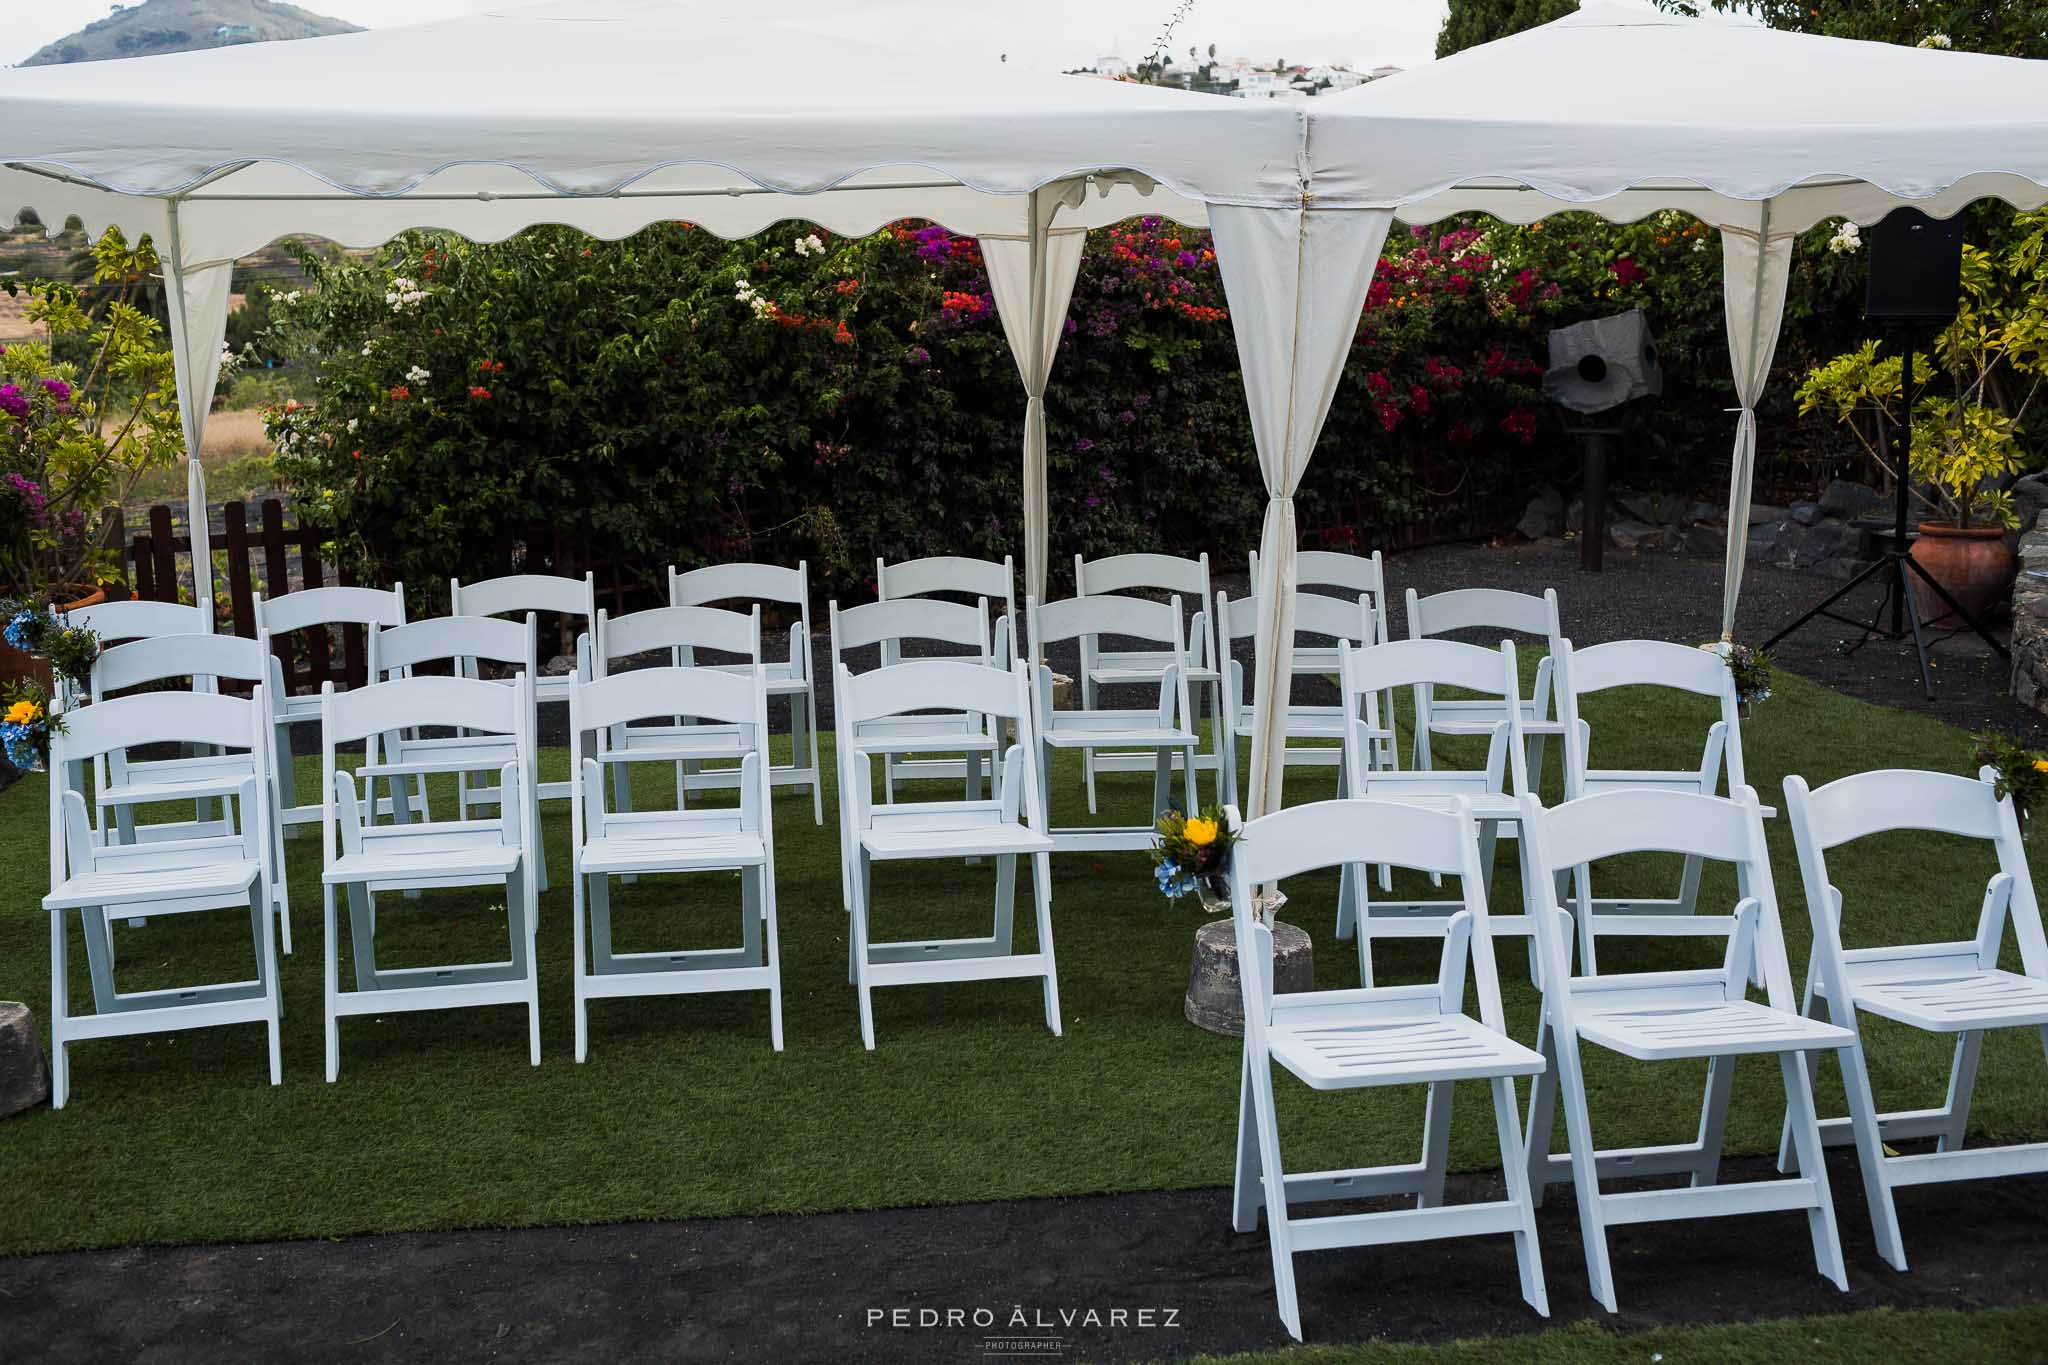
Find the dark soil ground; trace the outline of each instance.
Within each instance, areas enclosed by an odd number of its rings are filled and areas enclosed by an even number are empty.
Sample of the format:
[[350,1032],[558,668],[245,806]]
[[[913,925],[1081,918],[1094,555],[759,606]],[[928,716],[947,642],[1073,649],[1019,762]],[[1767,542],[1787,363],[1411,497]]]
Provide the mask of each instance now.
[[[241,1246],[143,1248],[0,1261],[0,1357],[12,1360],[367,1359],[947,1360],[992,1357],[991,1340],[1022,1337],[1038,1359],[1150,1359],[1282,1345],[1265,1236],[1230,1231],[1228,1191],[1210,1190],[824,1215],[394,1236]],[[1570,1190],[1555,1188],[1540,1223],[1554,1317],[1540,1320],[1520,1302],[1506,1238],[1311,1254],[1296,1261],[1306,1325],[1311,1341],[1446,1340],[1597,1320],[1624,1331],[1665,1324],[1741,1321],[1894,1306],[1972,1308],[2039,1300],[2048,1266],[2048,1177],[1908,1190],[1900,1196],[1912,1272],[1901,1276],[1876,1259],[1854,1161],[1838,1153],[1830,1168],[1852,1289],[1841,1295],[1814,1274],[1802,1220],[1784,1214],[1625,1229],[1613,1236],[1622,1313],[1611,1321],[1589,1298]],[[1572,549],[1542,545],[1437,547],[1389,560],[1396,592],[1487,586],[1558,590],[1567,633],[1579,644],[1631,636],[1700,641],[1718,635],[1720,564],[1696,558],[1610,554],[1604,575],[1580,574]],[[1923,698],[1910,644],[1878,640],[1845,657],[1856,631],[1823,621],[1775,650],[1780,666],[1872,702],[1925,712],[1971,730],[1994,724],[2048,739],[2048,720],[2010,701],[2005,661],[1967,635],[1936,647],[1936,699]],[[1739,637],[1760,643],[1835,585],[1812,576],[1752,565],[1746,577]],[[1454,1177],[1451,1200],[1499,1197],[1496,1177]],[[1764,1161],[1729,1162],[1728,1179],[1766,1176]]]
[[[0,1261],[0,1307],[10,1361],[261,1360],[952,1361],[1024,1356],[1052,1360],[1142,1360],[1283,1346],[1265,1232],[1233,1233],[1227,1189],[820,1215],[394,1236],[236,1246],[150,1248]],[[1899,1199],[1911,1273],[1897,1274],[1876,1257],[1854,1161],[1842,1151],[1829,1164],[1851,1289],[1841,1294],[1815,1272],[1803,1217],[1779,1213],[1620,1229],[1611,1238],[1621,1313],[1611,1318],[1589,1297],[1574,1202],[1568,1187],[1554,1187],[1538,1218],[1552,1317],[1541,1319],[1520,1301],[1512,1246],[1506,1236],[1299,1255],[1295,1272],[1310,1342],[1433,1341],[1532,1332],[1582,1321],[1625,1332],[1666,1325],[1770,1319],[1891,1307],[1968,1309],[2038,1301],[2048,1264],[2048,1177],[1906,1190]],[[1454,1176],[1448,1202],[1501,1198],[1497,1177]],[[1768,1177],[1767,1161],[1728,1162],[1724,1180]]]

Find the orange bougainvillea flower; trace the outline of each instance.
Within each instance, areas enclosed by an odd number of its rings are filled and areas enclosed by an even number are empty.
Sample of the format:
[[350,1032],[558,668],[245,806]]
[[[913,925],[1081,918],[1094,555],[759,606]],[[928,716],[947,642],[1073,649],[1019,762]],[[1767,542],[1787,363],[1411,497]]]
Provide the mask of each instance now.
[[412,390],[406,384],[399,384],[393,386],[389,391],[389,396],[392,401],[408,401],[412,396]]
[[470,398],[479,401],[486,401],[492,398],[492,392],[487,388],[479,386],[472,386],[469,391]]

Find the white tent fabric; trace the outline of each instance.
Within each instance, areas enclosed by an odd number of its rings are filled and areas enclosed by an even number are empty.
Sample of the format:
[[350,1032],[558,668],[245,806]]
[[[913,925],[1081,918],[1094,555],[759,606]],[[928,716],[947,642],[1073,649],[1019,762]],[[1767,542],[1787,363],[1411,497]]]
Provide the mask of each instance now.
[[1626,222],[1666,208],[1684,210],[1723,232],[1730,346],[1740,404],[1732,474],[1723,630],[1733,635],[1756,446],[1755,409],[1775,348],[1794,234],[1833,216],[1871,223],[1904,203],[1944,217],[1981,197],[1999,197],[2027,209],[2048,201],[2048,63],[1784,33],[1734,19],[1699,19],[1590,2],[1574,15],[1309,105],[1307,156],[1316,207],[1391,207],[1405,222],[1424,223],[1472,210],[1523,223],[1572,209]]
[[[1208,202],[1286,206],[1299,203],[1298,118],[1290,111],[1149,87],[1009,71],[963,71],[817,33],[731,5],[716,13],[674,0],[570,0],[409,28],[126,61],[116,70],[99,64],[0,71],[0,212],[34,207],[53,227],[74,214],[88,227],[151,235],[166,258],[189,445],[196,450],[217,371],[226,270],[236,258],[295,232],[366,248],[413,227],[445,228],[487,242],[547,221],[618,239],[657,221],[684,220],[725,237],[744,237],[791,219],[854,235],[914,216],[969,236],[1013,240],[1060,270],[1083,231],[1149,212],[1201,227]],[[1027,561],[1048,562],[1042,392],[1051,361],[1018,351],[1026,388]],[[1023,318],[1007,308],[1005,329],[1056,347],[1066,294],[1028,288]],[[193,467],[195,513],[203,503],[203,473]],[[995,286],[1017,294],[1004,263]]]
[[1023,441],[1023,499],[1026,552],[1026,591],[1033,599],[1046,601],[1049,564],[1049,480],[1044,398],[1082,260],[1086,231],[1065,228],[1057,232],[1035,230],[1026,238],[985,235],[979,239],[995,304],[1028,397]]
[[[1316,446],[1352,344],[1392,215],[1386,210],[1281,213],[1216,206],[1211,211],[1212,232],[1227,290],[1261,470],[1269,499],[1260,540],[1259,624],[1253,694],[1263,700],[1291,694],[1297,535],[1293,497]],[[1288,707],[1262,700],[1253,743],[1249,813],[1253,819],[1279,807],[1288,722]]]

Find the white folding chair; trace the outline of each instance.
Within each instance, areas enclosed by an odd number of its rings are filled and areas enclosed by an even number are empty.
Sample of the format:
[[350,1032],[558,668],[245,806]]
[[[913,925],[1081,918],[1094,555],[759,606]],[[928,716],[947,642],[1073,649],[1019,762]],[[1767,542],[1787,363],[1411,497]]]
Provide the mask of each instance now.
[[[1483,894],[1491,895],[1498,834],[1517,825],[1520,809],[1515,796],[1529,789],[1523,765],[1522,709],[1515,646],[1505,639],[1492,648],[1450,640],[1414,639],[1339,651],[1340,706],[1348,721],[1339,793],[1441,809],[1461,801],[1475,819]],[[1489,737],[1483,766],[1466,769],[1424,766],[1406,770],[1374,766],[1385,731],[1375,718],[1382,698],[1403,687],[1420,694],[1441,685],[1489,697],[1496,719],[1482,731],[1477,721],[1466,722],[1472,733]],[[1337,937],[1355,937],[1361,984],[1373,984],[1372,942],[1375,937],[1438,936],[1461,900],[1376,898],[1357,868],[1345,866],[1338,906]],[[1492,933],[1529,934],[1526,916],[1492,916]],[[1382,876],[1381,891],[1389,891],[1391,880]]]
[[[1984,1033],[1999,1028],[2037,1028],[2048,1047],[2048,944],[2012,802],[1995,795],[1995,776],[1987,769],[1981,781],[1932,771],[1880,770],[1843,778],[1811,792],[1802,777],[1786,777],[1784,787],[1814,935],[1803,1004],[1807,1014],[1825,1013],[1856,1039],[1841,1055],[1850,1116],[1820,1122],[1823,1143],[1855,1142],[1879,1252],[1897,1271],[1907,1269],[1893,1194],[1901,1186],[2048,1172],[2048,1142],[1963,1149]],[[1967,940],[1845,948],[1842,939],[1843,896],[1830,879],[1829,852],[1879,832],[1912,830],[1991,843],[1998,867],[1983,891],[1975,936]],[[1870,1080],[1860,1020],[1863,1013],[1956,1040],[1946,1100],[1936,1108],[1880,1112]],[[1997,966],[2009,918],[2019,951],[2021,971],[2009,972]],[[1935,1138],[1934,1150],[1893,1156],[1888,1143]],[[1916,903],[1935,888],[1911,887]],[[1781,1142],[1781,1170],[1789,1153]]]
[[[1844,1291],[1847,1285],[1810,1086],[1807,1052],[1847,1048],[1855,1039],[1850,1031],[1804,1017],[1796,1008],[1758,803],[1746,787],[1732,799],[1676,792],[1626,791],[1582,798],[1546,812],[1532,796],[1523,797],[1524,884],[1535,932],[1544,994],[1540,1047],[1549,1065],[1531,1091],[1527,1147],[1536,1201],[1553,1180],[1574,1182],[1592,1293],[1611,1313],[1617,1304],[1607,1241],[1608,1226],[1779,1211],[1804,1211],[1818,1271]],[[1569,918],[1553,891],[1557,874],[1605,859],[1645,851],[1688,854],[1733,865],[1740,898],[1722,966],[1575,977],[1570,970]],[[1589,1042],[1637,1062],[1709,1059],[1698,1136],[1692,1143],[1610,1150],[1593,1145],[1580,1043]],[[1799,1175],[1723,1186],[1717,1180],[1735,1058],[1752,1054],[1778,1057]],[[1600,1176],[1649,1177],[1687,1175],[1687,1186],[1608,1193],[1598,1188]],[[1550,1155],[1559,1092],[1563,1095],[1570,1154]],[[1762,982],[1764,1002],[1746,998],[1751,979]]]
[[[1081,701],[1084,709],[1098,710],[1100,688],[1121,685],[1154,686],[1162,681],[1169,666],[1178,664],[1191,698],[1210,712],[1214,752],[1194,759],[1205,769],[1221,772],[1221,751],[1228,742],[1215,630],[1207,612],[1213,599],[1207,554],[1192,558],[1153,554],[1124,554],[1091,561],[1075,556],[1075,598],[1149,591],[1164,592],[1195,603],[1195,611],[1185,630],[1185,646],[1180,658],[1159,647],[1103,646],[1100,632],[1079,636]],[[1153,766],[1153,755],[1146,752],[1090,752],[1082,754],[1089,814],[1096,814],[1096,774],[1100,771],[1144,771]],[[1199,729],[1199,712],[1188,713],[1189,729]],[[1163,634],[1147,638],[1160,642]]]
[[[841,609],[835,600],[827,607],[831,664],[851,666],[847,656],[853,650],[878,646],[883,667],[902,663],[901,646],[905,640],[947,645],[968,651],[963,661],[1008,669],[1010,661],[992,652],[986,599],[967,605],[932,598],[908,597]],[[868,753],[882,756],[884,801],[894,804],[896,780],[962,778],[967,799],[979,799],[984,756],[991,766],[1004,745],[987,717],[953,713],[897,716],[870,722],[856,736]],[[949,759],[911,757],[935,753],[958,754]]]
[[[791,720],[791,764],[772,769],[772,784],[808,788],[813,798],[815,823],[823,824],[822,787],[817,735],[818,705],[812,646],[807,561],[793,568],[751,563],[715,565],[683,573],[669,569],[669,597],[671,606],[708,606],[735,601],[775,603],[797,607],[800,619],[790,627],[787,656],[782,661],[763,661],[768,695],[789,700]],[[696,769],[690,779],[692,786],[731,787],[738,779],[736,769]],[[685,667],[695,662],[686,649],[680,661]],[[733,671],[749,665],[719,665]]]
[[[163,691],[116,698],[63,713],[64,727],[52,734],[49,791],[49,892],[42,904],[51,917],[51,1002],[52,1105],[63,1108],[70,1091],[70,1045],[81,1039],[141,1035],[246,1022],[267,1024],[271,1084],[281,1082],[280,999],[274,934],[267,722],[261,687],[250,701],[217,695]],[[234,796],[240,812],[233,832],[203,837],[124,844],[106,841],[93,829],[85,774],[95,757],[169,741],[201,744],[246,755],[249,766]],[[251,980],[120,993],[105,928],[108,918],[133,909],[160,917],[218,909],[240,909],[250,915],[256,975]],[[97,1010],[78,1018],[70,1014],[68,916],[75,910],[81,917]],[[166,932],[152,941],[152,954],[169,945]]]
[[[1231,856],[1232,910],[1240,954],[1245,1023],[1233,1223],[1238,1232],[1254,1232],[1263,1193],[1280,1315],[1291,1336],[1302,1338],[1292,1260],[1297,1251],[1505,1233],[1513,1234],[1524,1299],[1542,1315],[1548,1311],[1513,1080],[1543,1071],[1543,1057],[1506,1036],[1474,826],[1462,799],[1443,809],[1352,798],[1284,809],[1245,825]],[[1252,912],[1255,889],[1308,870],[1387,863],[1460,879],[1463,909],[1442,923],[1443,943],[1437,978],[1433,983],[1274,994],[1272,929]],[[1273,1089],[1273,1061],[1317,1091],[1413,1084],[1429,1085],[1420,1163],[1296,1173],[1283,1171]],[[1454,1085],[1464,1079],[1490,1082],[1506,1198],[1446,1207],[1443,1201]],[[1413,1209],[1298,1218],[1292,1204],[1387,1195],[1415,1197]],[[1469,960],[1479,1017],[1464,1013]]]
[[[1739,710],[1732,674],[1718,652],[1670,642],[1630,639],[1579,648],[1560,640],[1552,652],[1554,694],[1564,735],[1564,792],[1567,800],[1615,791],[1678,791],[1711,796],[1720,792],[1724,770],[1729,794],[1747,785],[1742,755]],[[1591,767],[1591,725],[1582,718],[1580,703],[1586,696],[1625,688],[1656,688],[1702,696],[1719,702],[1719,719],[1709,726],[1697,766],[1672,770]],[[1726,935],[1731,929],[1723,916],[1694,920],[1701,865],[1697,857],[1685,858],[1676,898],[1594,898],[1587,869],[1576,869],[1574,907],[1581,971],[1597,974],[1597,938],[1603,931],[1635,935],[1680,934]]]
[[[876,595],[878,601],[946,595],[957,599],[979,598],[1001,607],[993,632],[992,656],[1005,667],[1018,656],[1019,623],[1014,589],[1015,577],[1012,557],[1006,555],[1001,562],[956,556],[937,556],[888,564],[878,557],[876,564]],[[902,663],[901,655],[891,642],[884,642],[883,665]]]
[[[1392,638],[1389,627],[1389,592],[1382,554],[1377,550],[1368,556],[1332,551],[1299,551],[1295,557],[1297,597],[1334,595],[1348,602],[1365,597],[1373,630],[1372,637],[1352,642],[1361,645],[1384,643]],[[1333,679],[1338,669],[1336,650],[1332,647],[1298,644],[1294,656],[1295,675]],[[1388,734],[1377,757],[1381,767],[1399,766],[1392,694],[1383,697],[1382,713]],[[1251,592],[1256,596],[1260,586],[1260,564],[1256,547],[1248,553]],[[1227,642],[1222,652],[1230,653]]]
[[[461,677],[422,676],[392,680],[339,694],[327,683],[322,690],[323,857],[325,1076],[330,1083],[339,1075],[341,1017],[510,1004],[527,1006],[530,1061],[540,1062],[538,983],[535,958],[537,832],[528,814],[527,774],[533,771],[530,679],[512,686]],[[354,776],[339,766],[338,748],[394,731],[442,727],[511,739],[515,752],[498,774],[502,797],[496,819],[419,820],[382,826],[366,818]],[[510,944],[508,961],[406,968],[378,967],[375,956],[376,892],[502,885]],[[348,901],[355,988],[341,990],[336,898],[344,893]]]
[[[1157,700],[1154,708],[1055,710],[1051,666],[1039,663],[1033,693],[1035,735],[1041,747],[1038,775],[1045,787],[1041,803],[1050,809],[1050,769],[1057,750],[1079,749],[1085,762],[1098,750],[1151,750],[1154,755],[1153,815],[1171,805],[1171,772],[1175,757],[1182,759],[1185,811],[1199,811],[1195,758],[1199,738],[1193,725],[1180,598],[1163,603],[1122,596],[1089,596],[1042,604],[1026,597],[1031,649],[1043,660],[1054,642],[1114,635],[1163,644],[1166,660],[1156,680]],[[1047,827],[1056,847],[1063,851],[1143,850],[1154,846],[1157,830],[1150,824],[1118,827]]]
[[[772,1046],[782,1050],[783,1030],[765,684],[760,668],[747,675],[703,668],[663,667],[630,671],[577,686],[569,694],[579,782],[573,800],[575,1057],[586,1060],[589,1000],[761,989],[769,993]],[[738,808],[658,811],[606,810],[602,768],[629,772],[635,762],[663,761],[663,757],[601,742],[633,721],[680,716],[704,719],[736,730],[744,743]],[[707,872],[735,873],[742,889],[742,942],[735,948],[619,953],[613,947],[610,878]]]
[[[261,791],[270,808],[267,826],[272,844],[272,891],[284,953],[292,953],[288,884],[278,813],[281,805],[273,731],[267,731],[262,753],[236,750],[184,754],[178,757],[136,760],[118,749],[94,758],[96,828],[108,842],[122,844],[235,835],[231,804],[252,774],[261,776]],[[267,709],[282,690],[282,672],[266,638],[248,639],[231,635],[197,634],[139,638],[103,651],[94,662],[90,680],[91,699],[95,706],[131,689],[187,679],[194,694],[217,694],[221,680],[251,684]],[[188,799],[195,801],[194,820],[136,825],[136,807]],[[208,814],[207,805],[218,802],[218,815]]]
[[[302,631],[325,631],[331,626],[396,627],[406,620],[403,585],[397,583],[389,590],[354,587],[329,587],[294,592],[268,599],[254,595],[254,616],[258,632],[274,642]],[[299,804],[291,738],[291,727],[319,723],[320,694],[284,694],[272,704],[276,735],[274,746],[282,796],[281,823],[287,838],[296,826],[315,822],[321,817],[322,803]]]
[[[1262,699],[1247,697],[1244,665],[1230,648],[1236,641],[1257,639],[1260,601],[1256,594],[1234,600],[1221,590],[1216,595],[1216,623],[1225,675],[1224,696],[1226,729],[1232,740],[1223,748],[1222,797],[1225,804],[1236,804],[1239,788],[1238,741],[1250,742],[1258,727]],[[1342,646],[1375,644],[1370,602],[1362,595],[1354,601],[1323,595],[1297,594],[1295,621],[1295,652],[1327,656],[1330,664],[1320,673],[1335,675]],[[1340,766],[1346,727],[1342,706],[1297,704],[1289,698],[1287,736],[1306,743],[1287,746],[1284,761],[1289,766]],[[1370,711],[1374,725],[1382,724],[1376,699]],[[1292,676],[1305,676],[1304,670],[1297,665]]]
[[545,851],[540,836],[537,760],[537,714],[533,690],[537,654],[535,617],[529,613],[521,622],[474,615],[430,618],[391,628],[370,627],[367,674],[372,683],[415,676],[421,665],[447,665],[452,676],[475,677],[483,663],[511,671],[494,684],[512,688],[526,708],[523,736],[471,732],[459,726],[452,736],[426,736],[397,730],[384,735],[381,760],[369,760],[356,774],[364,784],[365,819],[377,804],[378,780],[389,783],[389,806],[397,821],[409,820],[416,801],[421,817],[430,819],[424,785],[410,795],[406,788],[432,775],[452,775],[457,781],[458,817],[468,819],[474,806],[499,804],[506,796],[492,781],[472,788],[468,777],[478,773],[494,774],[510,761],[527,763],[522,789],[529,803],[525,817],[536,832],[533,865],[538,891],[548,890]]
[[[613,617],[599,610],[590,651],[594,678],[601,679],[619,674],[618,664],[641,655],[662,654],[666,667],[708,666],[732,673],[763,663],[761,609],[757,602],[745,612],[709,607],[664,607]],[[612,727],[598,741],[605,750],[628,752],[634,761],[658,759],[675,763],[678,810],[686,807],[693,774],[705,761],[738,763],[752,748],[752,739],[737,725],[705,724],[701,718],[673,715],[664,720]],[[628,813],[634,809],[630,769],[621,762],[609,764],[615,810]],[[708,665],[696,659],[699,649],[728,657],[724,662]]]
[[[579,681],[589,681],[593,675],[585,644],[597,614],[594,572],[587,572],[581,579],[541,574],[516,574],[465,585],[458,579],[450,579],[451,616],[518,617],[545,612],[559,618],[564,639],[570,639],[570,619],[581,619],[583,632],[576,636],[576,667],[566,675],[535,675],[536,705],[566,704],[571,690]],[[540,800],[570,800],[575,784],[571,781],[541,783],[538,788]]]
[[[840,800],[848,836],[843,855],[852,866],[844,884],[851,921],[849,976],[858,989],[862,1040],[869,1051],[875,1047],[872,994],[880,986],[1034,977],[1042,979],[1045,1025],[1057,1036],[1061,1030],[1051,917],[1050,854],[1042,781],[1032,722],[1028,671],[1021,661],[1007,670],[954,660],[915,660],[857,676],[839,664],[835,694]],[[876,804],[872,799],[872,758],[857,736],[865,724],[924,711],[987,716],[1014,725],[1016,740],[1006,752],[993,799]],[[872,941],[872,867],[877,862],[992,856],[997,863],[993,931],[986,937],[925,941]],[[1016,866],[1019,856],[1030,858],[1037,936],[1035,951],[1018,953],[1013,936]]]
[[[1549,652],[1539,663],[1530,696],[1520,702],[1527,767],[1532,783],[1541,783],[1545,738],[1562,732],[1554,716],[1552,696],[1555,651],[1564,638],[1555,589],[1547,589],[1539,596],[1495,589],[1462,589],[1421,597],[1411,588],[1406,595],[1408,635],[1414,641],[1465,631],[1478,633],[1488,647],[1506,633],[1542,638]],[[1414,766],[1427,769],[1432,762],[1432,736],[1490,733],[1502,718],[1500,702],[1491,700],[1436,698],[1430,688],[1417,691],[1414,742]]]

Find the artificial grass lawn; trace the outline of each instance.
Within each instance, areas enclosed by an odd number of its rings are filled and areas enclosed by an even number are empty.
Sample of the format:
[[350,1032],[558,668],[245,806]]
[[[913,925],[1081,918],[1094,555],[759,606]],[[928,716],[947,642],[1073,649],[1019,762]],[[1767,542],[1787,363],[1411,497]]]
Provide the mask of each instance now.
[[2048,1358],[2048,1305],[1960,1312],[1944,1309],[1886,1310],[1775,1321],[1617,1333],[1588,1324],[1525,1336],[1470,1340],[1430,1346],[1376,1342],[1353,1346],[1297,1347],[1274,1352],[1198,1358],[1207,1365],[1491,1365],[1601,1365],[1661,1361],[1669,1365],[1769,1365],[1796,1360],[1805,1365],[1865,1365],[1873,1361],[1914,1359],[1984,1362],[2038,1362]]
[[[322,1083],[318,845],[312,826],[288,845],[298,954],[285,961],[285,1083],[270,1087],[260,1026],[74,1044],[72,1103],[0,1123],[0,1165],[18,1192],[0,1214],[0,1254],[112,1245],[850,1208],[1226,1184],[1231,1172],[1240,1047],[1187,1025],[1180,1009],[1198,907],[1171,907],[1156,894],[1143,853],[1056,856],[1054,915],[1065,1037],[1047,1033],[1036,981],[889,988],[876,993],[878,1052],[860,1048],[829,786],[824,826],[812,824],[810,798],[785,791],[775,803],[788,1050],[770,1050],[764,994],[595,1003],[589,1062],[572,1061],[567,806],[550,803],[544,819],[555,884],[541,904],[543,1065],[528,1066],[524,1009],[508,1007],[344,1020],[339,1083]],[[1787,678],[1744,730],[1751,782],[1775,805],[1784,772],[1820,781],[1881,764],[1960,770],[1970,749],[1962,732]],[[1972,930],[1990,857],[1919,836],[1889,836],[1833,861],[1853,941],[1960,938]],[[25,999],[47,1018],[46,790],[38,777],[0,796],[0,997]],[[1320,1096],[1282,1082],[1282,1135],[1291,1168],[1414,1159],[1421,1135],[1421,1089]],[[231,912],[174,917],[116,930],[124,989],[247,977],[248,919]],[[1590,1053],[1595,1129],[1604,1146],[1691,1138],[1703,1067],[1641,1065]],[[880,867],[874,883],[878,938],[986,934],[994,869],[951,862]],[[421,902],[380,896],[380,959],[397,965],[501,958],[505,925],[492,893],[429,892]],[[735,942],[739,893],[731,878],[649,879],[614,894],[623,950]],[[1692,700],[1608,695],[1589,708],[1597,761],[1689,766],[1710,716]],[[2043,1135],[2039,1039],[2010,1033],[1987,1042],[1971,1129],[2002,1141]],[[1950,1060],[1941,1040],[1877,1027],[1871,1064],[1881,1103],[1894,1108],[1940,1101]],[[1727,1140],[1740,1153],[1774,1149],[1782,1111],[1777,1067],[1748,1058],[1738,1069]],[[1318,939],[1318,985],[1356,984],[1352,947],[1332,939],[1334,875],[1291,882],[1288,916]],[[1464,1169],[1498,1163],[1484,1087],[1460,1087],[1451,1160]],[[1783,819],[1770,832],[1795,978],[1804,972],[1809,931]],[[1607,967],[1719,961],[1718,942],[1678,940],[1604,943]],[[1536,1003],[1519,940],[1499,953],[1511,1029],[1533,1039]],[[1659,893],[1677,880],[1675,858],[1596,873],[1603,892]],[[1104,777],[1105,818],[1137,819],[1150,796],[1150,776]],[[1435,979],[1434,958],[1415,944],[1380,948],[1380,979]],[[1054,775],[1055,819],[1081,819],[1078,765]],[[1331,770],[1293,769],[1293,800],[1329,794]],[[1504,845],[1496,901],[1518,904],[1512,845]],[[87,972],[73,919],[73,1009],[85,1009]],[[1709,872],[1702,906],[1732,904],[1732,877]],[[1821,1069],[1822,1112],[1844,1112],[1832,1062]],[[1019,946],[1033,938],[1026,886],[1019,885]],[[1806,1237],[1786,1225],[1787,1252],[1804,1262]],[[309,759],[299,790],[318,790]]]

